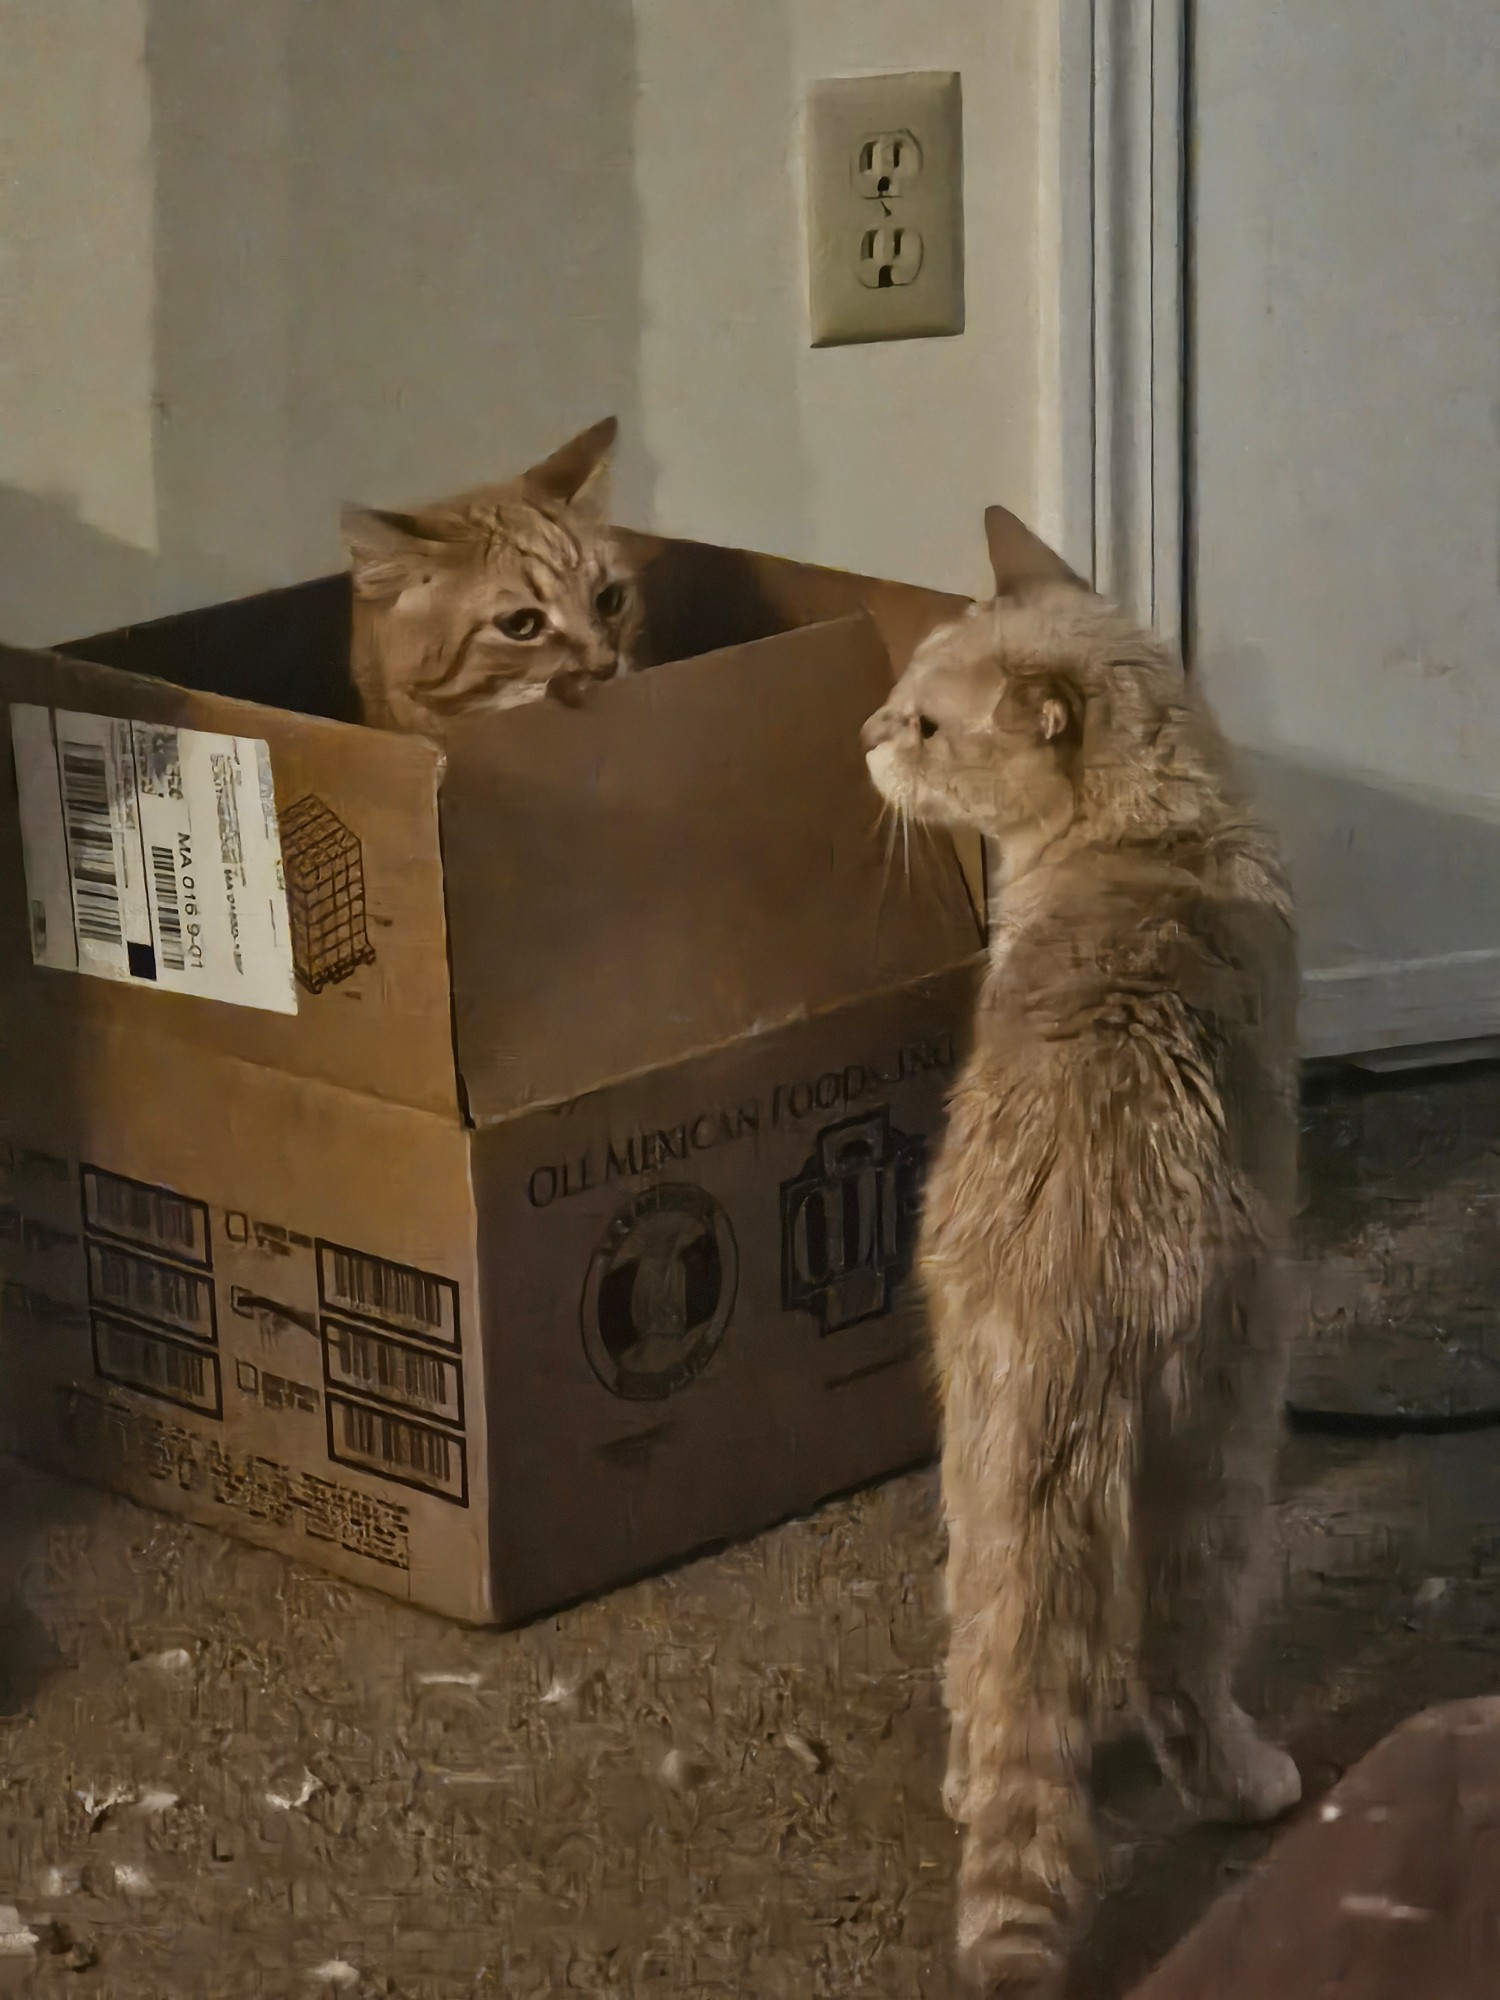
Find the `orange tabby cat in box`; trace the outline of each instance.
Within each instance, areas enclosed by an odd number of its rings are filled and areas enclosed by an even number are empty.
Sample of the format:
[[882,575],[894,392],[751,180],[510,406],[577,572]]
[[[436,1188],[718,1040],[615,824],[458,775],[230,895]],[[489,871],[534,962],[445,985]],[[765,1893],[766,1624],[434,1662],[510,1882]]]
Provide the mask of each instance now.
[[1026,1997],[1059,1992],[1068,1935],[1094,1884],[1097,1851],[1082,1780],[1091,1740],[1125,1681],[1168,1772],[1205,1814],[1269,1819],[1300,1797],[1296,1766],[1258,1734],[1231,1691],[1274,1462],[1286,1360],[1275,1272],[1295,1179],[1295,950],[1289,897],[1273,845],[1235,794],[1222,742],[1163,646],[1093,594],[1007,515],[992,509],[987,519],[1000,597],[926,639],[863,735],[872,780],[899,815],[990,836],[1001,864],[989,970],[977,1011],[974,1045],[927,1192],[921,1251],[943,1396],[951,1747],[944,1801],[965,1829],[957,1915],[960,1962],[989,1993]]
[[341,524],[355,592],[353,675],[367,724],[437,737],[457,718],[544,697],[575,699],[585,685],[633,670],[643,617],[636,577],[610,537],[604,496],[617,424],[612,417],[592,427],[517,478],[405,514],[345,507]]

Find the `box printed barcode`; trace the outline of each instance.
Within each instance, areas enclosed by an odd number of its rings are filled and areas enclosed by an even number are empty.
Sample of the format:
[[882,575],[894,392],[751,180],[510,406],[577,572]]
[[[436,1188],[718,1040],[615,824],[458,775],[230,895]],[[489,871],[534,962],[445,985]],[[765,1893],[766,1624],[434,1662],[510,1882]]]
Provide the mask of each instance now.
[[103,1380],[216,1419],[222,1416],[221,1378],[218,1355],[210,1349],[193,1346],[97,1312],[92,1317],[95,1372]]
[[91,1301],[214,1344],[217,1338],[214,1289],[210,1279],[140,1254],[90,1241],[88,1248],[89,1285]]
[[85,1225],[88,1230],[145,1244],[179,1261],[207,1268],[212,1264],[207,1206],[168,1189],[156,1187],[86,1165],[82,1171]]
[[329,1456],[336,1461],[466,1507],[468,1498],[466,1446],[462,1438],[332,1393],[326,1396]]
[[323,1320],[325,1384],[341,1386],[376,1402],[394,1403],[461,1428],[464,1421],[462,1373],[459,1359],[336,1320]]
[[454,1347],[459,1346],[458,1287],[450,1279],[320,1240],[317,1246],[321,1303],[327,1308],[377,1322],[397,1332],[407,1332]]

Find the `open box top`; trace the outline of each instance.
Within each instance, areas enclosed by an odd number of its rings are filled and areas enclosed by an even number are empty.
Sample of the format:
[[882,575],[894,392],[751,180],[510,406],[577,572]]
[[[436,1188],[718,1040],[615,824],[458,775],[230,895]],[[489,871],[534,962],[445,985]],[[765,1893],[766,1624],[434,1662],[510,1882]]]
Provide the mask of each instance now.
[[[370,962],[281,1015],[29,970],[39,1023],[103,1018],[401,1102],[492,1122],[537,1105],[567,1102],[618,1079],[963,963],[981,946],[979,858],[929,836],[891,853],[858,747],[858,731],[923,633],[963,604],[941,594],[695,543],[627,536],[644,559],[653,672],[602,688],[578,711],[543,704],[473,719],[453,732],[445,764],[427,744],[329,719],[348,715],[349,588],[341,576],[69,644],[67,658],[0,653],[3,698],[264,738],[270,745],[289,873],[288,825],[318,811],[357,850],[372,924]],[[19,856],[12,856],[8,953],[28,957]]]

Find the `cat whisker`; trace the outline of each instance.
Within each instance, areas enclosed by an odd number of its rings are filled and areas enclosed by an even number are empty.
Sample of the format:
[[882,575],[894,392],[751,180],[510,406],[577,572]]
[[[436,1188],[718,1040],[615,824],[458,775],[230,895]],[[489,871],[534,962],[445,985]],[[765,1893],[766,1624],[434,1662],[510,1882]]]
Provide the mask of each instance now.
[[884,902],[889,889],[897,834],[897,813],[889,800],[882,796],[879,801],[877,828],[883,824],[885,829],[885,835],[880,900]]
[[885,854],[888,863],[893,854],[897,828],[897,817],[896,810],[888,799],[881,797],[878,802],[877,827],[885,826]]

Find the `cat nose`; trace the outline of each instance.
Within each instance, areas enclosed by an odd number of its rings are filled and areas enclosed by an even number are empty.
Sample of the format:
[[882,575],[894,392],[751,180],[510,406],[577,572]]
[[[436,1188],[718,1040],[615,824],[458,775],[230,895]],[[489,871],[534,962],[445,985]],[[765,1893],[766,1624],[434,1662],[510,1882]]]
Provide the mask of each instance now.
[[873,713],[862,726],[859,738],[861,749],[867,754],[899,732],[900,723],[891,707],[885,706]]

